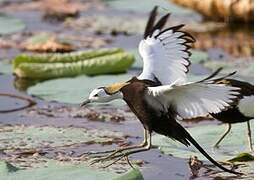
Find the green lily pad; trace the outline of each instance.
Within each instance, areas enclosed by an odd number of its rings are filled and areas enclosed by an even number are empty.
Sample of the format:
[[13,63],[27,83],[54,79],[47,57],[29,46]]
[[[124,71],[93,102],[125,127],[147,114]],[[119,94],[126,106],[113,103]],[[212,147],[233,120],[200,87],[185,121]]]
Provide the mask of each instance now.
[[132,170],[123,175],[118,177],[115,179],[113,180],[144,180],[144,179],[141,173],[138,169],[132,169]]
[[31,37],[27,39],[27,43],[31,44],[33,45],[46,43],[48,40],[48,39],[52,37],[49,33],[44,33],[46,32],[34,35]]
[[195,12],[189,9],[186,9],[176,5],[167,0],[148,0],[150,1],[144,0],[138,0],[140,1],[132,0],[104,0],[106,4],[115,9],[123,10],[125,11],[144,12],[150,12],[152,8],[156,5],[157,5],[163,8],[164,12],[165,10],[169,11],[174,14],[186,15],[189,14],[195,14]]
[[142,17],[135,17],[135,21],[131,21],[129,20],[133,18],[133,16],[124,15],[120,16],[110,15],[93,15],[95,16],[91,16],[83,17],[75,21],[75,20],[70,21],[68,25],[74,28],[78,27],[82,29],[85,28],[89,30],[92,32],[96,32],[112,34],[143,34],[143,32],[145,28],[146,22],[147,21],[146,17],[140,16]]
[[[69,103],[73,103],[75,104],[80,103],[87,98],[91,91],[95,88],[96,88],[108,85],[113,83],[120,82],[124,82],[128,80],[133,76],[129,74],[123,74],[121,75],[104,75],[91,77],[85,76],[80,76],[73,78],[63,78],[52,80],[51,80],[36,84],[35,86],[29,87],[27,91],[29,93],[28,94],[36,96],[41,98],[45,100],[52,101],[52,100],[60,102]],[[116,103],[114,104],[119,105],[123,104],[123,100],[117,100],[109,104]]]
[[232,162],[243,162],[254,161],[254,156],[250,155],[252,154],[246,153],[240,153],[240,154],[233,158],[227,161]]
[[123,138],[125,136],[119,132],[114,132],[107,130],[101,130],[93,129],[89,130],[84,128],[78,128],[70,127],[66,128],[44,127],[22,126],[2,126],[0,129],[1,130],[0,135],[0,149],[3,150],[14,151],[18,148],[20,150],[25,149],[35,149],[54,148],[65,146],[69,146],[80,143],[81,144],[88,144],[95,143],[99,144],[104,143],[114,143],[115,139]]
[[7,61],[2,60],[1,62],[0,60],[0,73],[5,74],[11,74],[12,72],[12,65]]
[[[218,140],[225,130],[225,125],[213,125],[199,126],[187,129],[197,142],[203,147],[206,152],[217,160],[223,161],[231,159],[244,151],[248,150],[248,147],[246,135],[246,123],[240,123],[238,124],[234,124],[231,131],[220,144],[221,145],[219,149],[213,149],[213,144]],[[188,158],[193,155],[198,156],[199,159],[206,160],[206,159],[194,146],[187,147],[164,136],[158,135],[153,136],[153,144],[158,146],[161,151],[166,154],[170,154],[176,157],[184,158]],[[252,123],[251,128],[254,129],[254,124]]]
[[208,61],[209,59],[208,53],[203,51],[195,50],[190,51],[192,52],[192,54],[190,58],[191,63],[194,64],[198,64]]
[[0,13],[0,35],[2,35],[14,33],[18,32],[24,29],[25,27],[25,26],[24,22],[19,19],[12,17],[6,15],[2,13]]
[[1,177],[9,174],[10,173],[15,172],[19,170],[20,169],[16,167],[9,163],[5,161],[0,161],[0,175]]
[[215,70],[219,68],[219,67],[223,67],[223,73],[230,73],[234,71],[237,71],[237,75],[244,76],[252,76],[253,78],[254,70],[254,61],[250,60],[251,61],[246,60],[246,61],[212,61],[208,61],[204,63],[204,66],[212,70]]
[[[103,145],[115,143],[125,140],[125,135],[119,132],[114,132],[109,130],[97,129],[91,129],[72,127],[59,128],[46,126],[40,127],[18,125],[14,126],[4,125],[0,129],[0,148],[3,152],[2,161],[0,161],[0,174],[1,178],[9,180],[16,179],[51,179],[91,179],[97,180],[104,179],[118,179],[139,180],[143,179],[141,172],[136,169],[128,172],[124,174],[129,168],[128,164],[118,164],[106,169],[108,171],[103,171],[99,170],[99,166],[88,167],[88,163],[93,159],[89,156],[79,156],[62,153],[69,148],[77,148],[77,153],[79,147],[88,146],[92,144],[101,144]],[[55,152],[48,156],[43,154],[50,151]],[[17,158],[11,158],[17,154]]]
[[76,76],[82,74],[90,75],[107,74],[121,73],[126,71],[134,62],[134,58],[132,54],[127,53],[120,49],[112,48],[114,49],[105,49],[85,51],[72,53],[61,54],[55,53],[51,54],[35,55],[30,55],[24,54],[16,57],[13,62],[14,71],[17,76],[22,78],[37,79],[46,79],[62,77],[67,77]]
[[[2,161],[1,163],[0,161],[0,170],[1,178],[5,179],[6,180],[27,179],[34,180],[60,180],[64,179],[83,180],[106,180],[104,179],[111,180],[115,179],[136,180],[143,180],[143,177],[139,170],[132,170],[128,172],[129,173],[123,175],[119,175],[115,173],[104,171],[99,170],[90,168],[83,165],[75,165],[68,163],[60,163],[56,161],[51,161],[46,164],[45,167],[36,168],[30,169],[18,169],[11,165],[7,162]],[[1,173],[2,171],[6,171],[6,169],[8,173]],[[15,171],[12,169],[15,168]]]
[[246,81],[252,84],[254,84],[254,80],[253,76],[254,72],[254,63],[253,61],[249,61],[245,60],[247,61],[236,61],[232,62],[222,61],[206,61],[204,64],[205,67],[214,71],[220,67],[222,67],[223,68],[222,73],[225,74],[231,73],[235,71],[236,71],[236,74],[230,78],[232,78],[242,81]]

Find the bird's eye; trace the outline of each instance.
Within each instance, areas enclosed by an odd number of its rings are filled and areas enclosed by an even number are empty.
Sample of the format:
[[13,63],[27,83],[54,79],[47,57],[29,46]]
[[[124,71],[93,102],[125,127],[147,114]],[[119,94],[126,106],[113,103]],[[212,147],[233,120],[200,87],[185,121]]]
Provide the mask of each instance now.
[[95,94],[94,97],[98,97],[98,94]]

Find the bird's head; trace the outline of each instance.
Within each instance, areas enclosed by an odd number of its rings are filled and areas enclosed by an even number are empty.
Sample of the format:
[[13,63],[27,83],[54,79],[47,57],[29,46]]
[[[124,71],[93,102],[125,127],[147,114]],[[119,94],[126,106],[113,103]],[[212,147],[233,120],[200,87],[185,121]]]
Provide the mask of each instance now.
[[121,91],[119,90],[130,83],[124,83],[116,83],[106,87],[103,87],[97,88],[93,90],[92,91],[89,96],[88,99],[81,103],[81,106],[84,106],[90,103],[96,102],[99,103],[104,103],[109,102],[116,99],[119,99],[123,98],[123,95]]

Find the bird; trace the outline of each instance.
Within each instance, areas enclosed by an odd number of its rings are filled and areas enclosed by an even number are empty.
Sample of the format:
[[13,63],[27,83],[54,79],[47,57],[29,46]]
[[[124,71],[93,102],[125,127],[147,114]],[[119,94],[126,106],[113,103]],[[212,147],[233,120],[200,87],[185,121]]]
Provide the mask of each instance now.
[[[250,120],[254,118],[254,113],[253,109],[254,105],[254,85],[251,84],[247,82],[229,78],[225,78],[227,79],[216,80],[218,81],[215,83],[220,83],[227,84],[231,86],[240,88],[240,92],[241,96],[239,96],[239,100],[234,104],[224,111],[222,111],[218,113],[211,113],[210,115],[216,119],[224,123],[227,123],[227,127],[225,131],[222,135],[217,141],[214,145],[218,149],[219,145],[229,132],[230,132],[231,128],[231,124],[237,123],[241,123],[246,122],[247,124],[247,130],[249,149],[251,151],[253,151],[252,140],[251,135]],[[222,68],[218,70],[217,70],[216,74],[217,73],[222,70]]]
[[[184,25],[180,25],[164,28],[170,14],[169,13],[160,18],[156,24],[157,6],[151,11],[145,30],[143,39],[139,44],[139,52],[143,60],[143,69],[140,75],[124,82],[115,83],[104,87],[100,87],[92,90],[87,100],[83,101],[80,106],[83,107],[90,103],[104,103],[109,102],[115,99],[123,99],[142,124],[144,129],[144,139],[141,144],[124,147],[119,148],[106,156],[95,160],[97,162],[126,157],[132,154],[149,150],[152,145],[152,138],[151,134],[154,132],[166,136],[187,146],[191,144],[195,146],[206,158],[216,166],[224,171],[235,174],[242,174],[229,169],[221,165],[206,153],[204,149],[195,141],[185,128],[178,123],[177,120],[187,118],[191,118],[199,116],[204,116],[210,113],[217,113],[227,108],[238,99],[239,93],[239,88],[230,86],[223,83],[215,83],[218,79],[213,79],[213,75],[197,82],[187,82],[186,75],[189,70],[190,62],[189,58],[191,54],[190,49],[195,40],[189,33],[181,30]],[[230,74],[219,79],[224,79],[232,74]]]

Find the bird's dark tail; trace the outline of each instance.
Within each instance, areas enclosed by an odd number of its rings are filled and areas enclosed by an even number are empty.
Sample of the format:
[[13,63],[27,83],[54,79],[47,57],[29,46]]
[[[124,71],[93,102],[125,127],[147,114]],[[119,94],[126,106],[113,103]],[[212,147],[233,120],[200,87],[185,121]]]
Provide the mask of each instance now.
[[243,175],[243,173],[232,171],[234,170],[230,170],[224,167],[216,161],[210,156],[207,153],[196,141],[183,127],[182,128],[185,133],[185,138],[200,151],[209,161],[222,170],[226,172],[227,172],[238,175]]
[[153,124],[153,131],[155,131],[157,133],[162,134],[170,138],[178,141],[187,146],[188,146],[191,144],[195,146],[208,160],[223,171],[238,175],[243,175],[242,173],[233,171],[226,168],[221,165],[211,157],[207,154],[207,153],[196,141],[183,126],[182,126],[176,121],[174,121],[175,116],[174,118],[173,116],[169,118],[170,114],[171,115],[175,113],[168,113],[167,116],[162,116],[160,120]]

